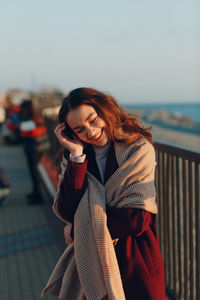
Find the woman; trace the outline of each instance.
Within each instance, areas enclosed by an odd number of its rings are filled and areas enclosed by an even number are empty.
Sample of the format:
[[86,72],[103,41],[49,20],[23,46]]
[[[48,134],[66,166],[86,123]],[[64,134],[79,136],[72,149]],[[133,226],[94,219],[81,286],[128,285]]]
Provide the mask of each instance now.
[[55,128],[55,133],[60,143],[65,149],[64,157],[61,166],[60,182],[53,208],[57,216],[69,224],[65,229],[65,237],[69,245],[61,257],[48,282],[43,294],[50,293],[64,300],[88,299],[93,300],[110,299],[125,300],[140,299],[155,299],[161,300],[165,298],[164,272],[156,228],[156,219],[157,207],[155,201],[154,176],[155,162],[155,155],[150,132],[140,126],[138,120],[118,106],[113,97],[89,88],[79,88],[72,91],[63,101],[59,114],[59,125]]

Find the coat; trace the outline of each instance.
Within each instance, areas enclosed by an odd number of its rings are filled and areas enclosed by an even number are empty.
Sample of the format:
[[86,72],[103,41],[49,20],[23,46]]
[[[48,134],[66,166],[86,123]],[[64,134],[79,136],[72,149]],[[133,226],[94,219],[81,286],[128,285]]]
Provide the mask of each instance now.
[[[136,299],[143,299],[162,300],[166,299],[165,294],[164,271],[163,263],[160,251],[158,237],[156,227],[156,215],[142,209],[107,207],[107,226],[113,239],[118,239],[115,249],[125,294],[127,300]],[[60,191],[58,197],[58,210],[65,220],[73,224],[74,215],[81,199],[87,187],[87,181],[86,170],[93,174],[98,180],[101,180],[93,149],[90,147],[86,154],[88,160],[81,164],[69,162],[62,182],[60,186]],[[108,155],[105,173],[105,183],[118,167],[113,144],[111,144]]]

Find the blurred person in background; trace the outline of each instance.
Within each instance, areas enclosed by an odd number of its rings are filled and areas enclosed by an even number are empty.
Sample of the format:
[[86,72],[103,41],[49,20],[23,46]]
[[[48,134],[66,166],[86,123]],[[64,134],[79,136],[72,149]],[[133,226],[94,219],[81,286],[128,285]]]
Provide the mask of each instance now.
[[4,205],[6,202],[7,196],[9,195],[10,191],[10,185],[7,177],[3,169],[0,166],[0,206]]
[[17,144],[21,142],[21,139],[19,129],[19,121],[20,105],[14,105],[12,103],[6,113],[6,117],[5,121],[3,125],[2,134],[3,141],[7,144]]
[[2,107],[0,107],[0,129],[1,131],[1,127],[4,122],[6,117],[6,113],[4,108]]
[[39,204],[43,202],[41,194],[41,188],[39,172],[37,167],[41,157],[49,148],[49,143],[48,139],[46,126],[45,126],[43,117],[37,112],[33,105],[32,101],[28,99],[23,101],[21,105],[20,113],[19,118],[19,125],[20,133],[28,165],[32,181],[32,192],[27,195],[28,200],[28,204]]
[[141,300],[165,300],[164,268],[159,246],[157,231],[157,205],[155,201],[154,173],[155,169],[155,152],[150,131],[142,127],[137,119],[118,105],[115,99],[111,96],[90,88],[79,88],[72,91],[63,100],[59,115],[59,123],[55,129],[55,133],[61,145],[65,147],[61,168],[62,172],[59,177],[59,184],[53,207],[55,214],[68,225],[64,229],[64,235],[68,246],[55,268],[44,290],[43,295],[49,293],[56,296],[60,299],[67,299],[130,300],[134,299]]

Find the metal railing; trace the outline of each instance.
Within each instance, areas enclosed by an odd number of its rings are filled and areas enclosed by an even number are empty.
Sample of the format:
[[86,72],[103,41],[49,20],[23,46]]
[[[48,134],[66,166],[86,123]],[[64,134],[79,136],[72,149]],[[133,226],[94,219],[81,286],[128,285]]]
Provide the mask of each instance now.
[[164,260],[166,285],[169,293],[176,299],[193,300],[200,300],[200,166],[200,153],[156,142],[155,144],[157,157],[156,183],[158,210],[158,229],[161,252]]

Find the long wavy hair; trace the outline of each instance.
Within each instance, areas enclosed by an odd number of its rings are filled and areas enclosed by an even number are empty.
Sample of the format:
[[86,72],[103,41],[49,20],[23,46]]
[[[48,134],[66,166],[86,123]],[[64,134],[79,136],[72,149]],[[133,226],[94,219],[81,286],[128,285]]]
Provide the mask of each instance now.
[[60,109],[58,119],[59,119],[59,123],[64,122],[66,123],[66,128],[64,132],[68,137],[72,136],[73,132],[66,122],[66,117],[69,112],[75,108],[83,104],[89,105],[93,107],[96,111],[100,118],[103,119],[106,125],[106,129],[108,136],[110,140],[116,143],[124,143],[128,144],[137,140],[142,137],[146,139],[152,143],[152,136],[150,132],[150,128],[143,128],[140,123],[138,119],[123,108],[119,106],[116,99],[112,96],[104,93],[92,88],[81,87],[73,90],[66,96],[63,98],[62,105]]

